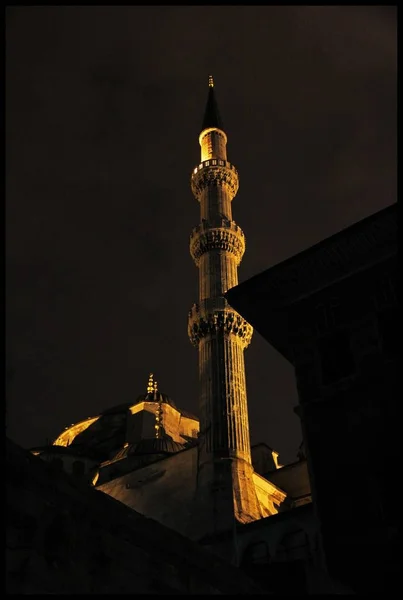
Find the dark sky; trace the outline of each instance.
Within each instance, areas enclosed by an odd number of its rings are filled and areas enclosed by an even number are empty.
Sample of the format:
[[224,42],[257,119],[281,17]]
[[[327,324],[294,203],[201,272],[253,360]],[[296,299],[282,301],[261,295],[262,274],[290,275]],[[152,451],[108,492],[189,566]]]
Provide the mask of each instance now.
[[[65,426],[145,393],[149,370],[154,372],[161,390],[171,396],[180,407],[198,413],[198,355],[187,338],[187,312],[198,296],[198,274],[189,254],[189,233],[199,221],[199,207],[190,190],[190,172],[200,159],[198,140],[207,93],[207,75],[213,73],[218,102],[228,137],[228,157],[240,173],[240,190],[233,203],[234,218],[246,234],[247,250],[239,271],[240,282],[396,201],[396,16],[394,7],[361,6],[320,7],[195,7],[8,7],[6,21],[6,288],[7,357],[12,375],[8,390],[8,436],[25,447],[42,444],[46,438],[54,438]],[[245,355],[252,443],[264,441],[280,452],[280,461],[293,461],[301,437],[299,421],[293,412],[297,399],[292,367],[256,333]]]

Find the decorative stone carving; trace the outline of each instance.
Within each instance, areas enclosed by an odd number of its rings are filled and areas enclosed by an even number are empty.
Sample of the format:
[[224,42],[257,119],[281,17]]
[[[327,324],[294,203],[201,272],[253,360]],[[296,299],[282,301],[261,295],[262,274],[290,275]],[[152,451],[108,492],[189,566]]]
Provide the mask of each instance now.
[[[226,165],[218,166],[207,166],[203,162],[201,167],[193,171],[191,179],[191,188],[194,195],[199,201],[202,193],[206,188],[219,185],[226,187],[230,195],[231,201],[237,193],[239,186],[239,181],[238,174],[235,168],[226,161],[222,161]],[[213,161],[205,161],[210,163]]]
[[206,252],[217,249],[232,253],[235,257],[237,266],[239,266],[245,251],[245,237],[241,229],[233,222],[228,221],[229,226],[217,228],[209,227],[208,223],[193,229],[190,240],[190,253],[197,267],[198,266],[200,257]]
[[229,336],[235,335],[245,349],[249,345],[253,334],[253,328],[246,320],[233,310],[226,309],[212,313],[206,313],[200,309],[199,305],[195,304],[189,313],[188,326],[188,333],[191,343],[197,347],[201,338],[208,336],[214,336],[219,332]]

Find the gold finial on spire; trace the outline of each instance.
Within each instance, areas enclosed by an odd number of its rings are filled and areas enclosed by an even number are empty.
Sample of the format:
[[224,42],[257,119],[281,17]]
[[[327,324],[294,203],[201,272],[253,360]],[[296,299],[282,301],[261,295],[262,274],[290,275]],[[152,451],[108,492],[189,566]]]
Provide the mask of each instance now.
[[158,386],[157,381],[154,381],[153,390],[153,391],[155,394],[158,390]]
[[150,373],[147,387],[147,394],[153,393],[154,389],[153,377],[153,373]]
[[209,87],[214,87],[213,76],[211,75],[209,75],[208,79],[208,83]]

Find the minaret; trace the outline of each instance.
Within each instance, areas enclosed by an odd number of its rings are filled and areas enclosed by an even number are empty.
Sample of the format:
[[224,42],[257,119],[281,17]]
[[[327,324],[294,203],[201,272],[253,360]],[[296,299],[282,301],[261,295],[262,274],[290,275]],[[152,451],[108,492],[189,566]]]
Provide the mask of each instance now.
[[188,332],[191,342],[199,351],[199,400],[200,424],[197,492],[195,501],[198,514],[204,523],[198,525],[209,535],[230,527],[235,518],[243,523],[258,519],[262,516],[253,481],[250,444],[244,359],[244,351],[251,341],[253,329],[242,317],[229,306],[223,294],[238,284],[237,270],[245,250],[245,238],[243,232],[232,219],[231,203],[237,192],[239,183],[237,170],[227,159],[227,138],[219,113],[215,96],[213,78],[209,76],[208,100],[199,140],[201,148],[201,163],[194,168],[191,179],[191,190],[200,204],[201,222],[192,232],[190,238],[190,253],[199,271],[199,303],[194,305],[189,313]]

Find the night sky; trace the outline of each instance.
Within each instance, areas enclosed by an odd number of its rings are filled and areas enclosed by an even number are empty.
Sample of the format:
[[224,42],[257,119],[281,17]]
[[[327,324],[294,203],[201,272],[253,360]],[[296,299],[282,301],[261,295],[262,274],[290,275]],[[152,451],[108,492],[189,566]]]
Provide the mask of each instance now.
[[[239,271],[240,282],[396,201],[396,15],[394,7],[290,7],[194,7],[8,7],[6,17],[6,304],[8,382],[7,435],[26,448],[42,444],[66,426],[145,393],[149,371],[154,371],[160,390],[172,397],[178,406],[198,414],[198,357],[187,336],[187,313],[198,297],[198,273],[189,254],[189,232],[199,221],[199,206],[190,191],[190,173],[200,159],[199,135],[208,89],[208,73],[214,76],[216,95],[228,138],[228,159],[239,169],[240,189],[233,203],[233,217],[245,232],[248,247]],[[278,451],[282,462],[294,460],[301,437],[299,421],[292,408],[298,403],[292,367],[256,333],[245,355],[252,444],[263,440]]]

